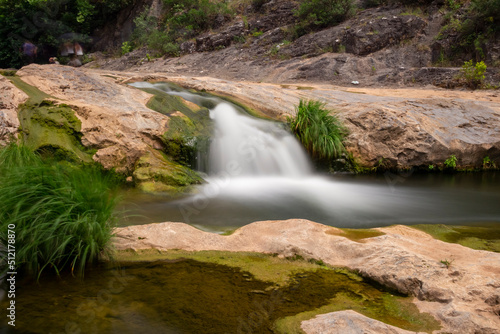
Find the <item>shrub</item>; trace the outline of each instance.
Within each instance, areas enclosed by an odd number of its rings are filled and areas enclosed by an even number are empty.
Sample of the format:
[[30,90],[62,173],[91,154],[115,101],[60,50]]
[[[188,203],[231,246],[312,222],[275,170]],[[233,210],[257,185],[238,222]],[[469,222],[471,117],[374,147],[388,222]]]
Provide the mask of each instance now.
[[449,158],[444,161],[444,166],[447,168],[451,169],[455,169],[457,165],[457,159],[455,155],[451,155]]
[[342,125],[340,120],[335,115],[330,115],[330,111],[326,109],[324,103],[317,101],[307,101],[301,100],[299,104],[296,108],[296,117],[288,117],[288,122],[292,131],[310,154],[316,160],[328,160],[338,158],[346,151],[343,142],[347,134],[347,129]]
[[127,42],[123,42],[121,48],[121,54],[124,55],[132,51],[132,44],[131,46],[130,42],[126,41]]
[[353,0],[303,0],[300,4],[296,14],[299,17],[301,24],[312,28],[322,28],[335,25],[341,23],[353,14],[354,8]]
[[115,183],[111,174],[104,174],[99,168],[93,167],[78,168],[67,164],[46,163],[36,154],[26,148],[12,144],[0,151],[0,242],[6,244],[6,237],[7,226],[15,226],[16,244],[16,263],[19,269],[38,276],[47,268],[53,269],[58,273],[65,268],[82,273],[86,265],[96,260],[100,254],[108,253],[113,220],[113,212],[117,197],[111,195],[110,189]]
[[472,60],[464,62],[462,67],[460,76],[464,79],[467,86],[474,89],[481,87],[483,85],[485,77],[485,73],[487,68],[486,64],[482,61],[475,64],[474,64]]

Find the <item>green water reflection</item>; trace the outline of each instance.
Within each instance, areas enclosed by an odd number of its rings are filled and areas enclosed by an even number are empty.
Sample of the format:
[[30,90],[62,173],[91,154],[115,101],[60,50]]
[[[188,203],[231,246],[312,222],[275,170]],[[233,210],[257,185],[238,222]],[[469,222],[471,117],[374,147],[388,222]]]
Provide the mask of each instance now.
[[[406,316],[392,315],[399,302],[404,303],[408,298],[395,297],[372,286],[352,274],[326,269],[300,273],[292,277],[288,285],[278,288],[275,284],[254,279],[252,275],[237,268],[182,259],[180,260],[122,264],[114,268],[96,268],[86,274],[84,281],[71,277],[59,278],[46,276],[38,283],[20,281],[16,298],[17,315],[15,331],[4,322],[1,332],[10,333],[192,333],[274,333],[273,325],[278,319],[329,304],[332,298],[343,296],[342,300],[348,297],[349,307],[405,328],[415,330],[436,326],[433,321],[411,312]],[[3,310],[7,305],[4,300],[1,306]]]

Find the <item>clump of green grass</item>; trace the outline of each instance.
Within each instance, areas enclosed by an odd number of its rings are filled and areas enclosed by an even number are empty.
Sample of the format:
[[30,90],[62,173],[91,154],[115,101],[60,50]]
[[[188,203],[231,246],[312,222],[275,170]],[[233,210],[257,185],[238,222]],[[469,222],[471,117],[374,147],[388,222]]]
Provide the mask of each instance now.
[[318,101],[307,101],[301,100],[299,104],[296,108],[296,116],[287,119],[292,131],[310,154],[312,158],[319,161],[339,158],[346,150],[343,142],[347,134],[347,130],[336,116],[331,114],[330,110],[325,108],[325,103]]
[[58,273],[65,268],[83,274],[86,265],[92,262],[109,251],[109,242],[112,235],[113,213],[117,198],[111,194],[110,188],[117,184],[116,179],[112,174],[103,172],[100,168],[90,166],[78,167],[68,164],[45,162],[38,155],[27,148],[13,144],[0,150],[0,243],[6,245],[8,228],[15,231],[16,261],[17,269],[39,276],[47,267]]

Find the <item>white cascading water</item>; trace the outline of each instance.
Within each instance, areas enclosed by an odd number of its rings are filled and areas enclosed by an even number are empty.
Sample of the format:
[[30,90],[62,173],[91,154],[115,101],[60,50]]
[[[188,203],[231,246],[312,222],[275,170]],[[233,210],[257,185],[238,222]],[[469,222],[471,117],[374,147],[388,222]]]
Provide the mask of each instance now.
[[209,161],[210,165],[209,175],[216,175],[225,171],[229,168],[235,168],[239,169],[238,176],[251,176],[255,177],[266,176],[299,177],[310,176],[312,171],[309,161],[302,147],[293,136],[276,123],[249,117],[240,113],[227,103],[221,103],[209,113],[215,124],[215,132],[212,138]]
[[157,210],[159,214],[155,221],[183,221],[207,230],[219,231],[244,225],[257,220],[304,218],[339,227],[363,227],[380,226],[398,223],[406,224],[431,222],[496,221],[500,218],[494,203],[498,203],[499,196],[471,191],[461,191],[433,188],[406,187],[405,177],[389,173],[379,182],[361,182],[344,178],[323,177],[314,174],[308,158],[299,142],[279,124],[250,117],[219,98],[202,96],[166,84],[134,83],[135,87],[155,89],[178,96],[197,104],[211,107],[210,115],[216,125],[210,148],[207,183],[199,186],[197,194],[177,201],[148,203],[148,213]]

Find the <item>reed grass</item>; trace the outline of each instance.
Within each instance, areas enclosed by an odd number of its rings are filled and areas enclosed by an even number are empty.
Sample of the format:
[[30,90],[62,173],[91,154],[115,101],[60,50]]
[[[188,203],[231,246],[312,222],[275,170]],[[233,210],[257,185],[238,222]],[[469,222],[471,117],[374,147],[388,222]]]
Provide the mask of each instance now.
[[93,166],[82,167],[52,162],[45,162],[36,154],[24,147],[12,144],[0,151],[0,240],[5,246],[7,228],[14,225],[17,269],[39,276],[42,272],[49,268],[59,272],[66,269],[82,274],[86,265],[96,261],[98,257],[109,252],[110,242],[114,221],[113,214],[117,199],[111,191],[117,181],[112,174],[106,174],[100,168]]
[[296,113],[295,117],[289,117],[288,122],[292,131],[303,145],[314,160],[327,160],[336,159],[346,152],[346,150],[343,142],[348,133],[347,130],[336,116],[331,114],[331,111],[325,108],[325,103],[311,100],[309,101],[301,100],[298,106],[296,106]]

